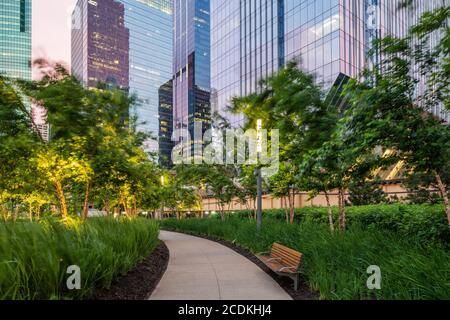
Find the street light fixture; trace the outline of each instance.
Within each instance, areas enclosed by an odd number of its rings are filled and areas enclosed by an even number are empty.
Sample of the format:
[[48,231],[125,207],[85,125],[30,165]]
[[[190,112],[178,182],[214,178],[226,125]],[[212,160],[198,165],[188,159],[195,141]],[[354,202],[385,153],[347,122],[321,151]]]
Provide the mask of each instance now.
[[[161,205],[161,210],[159,220],[162,219],[164,211],[164,204],[162,200]],[[164,190],[165,182],[165,178],[162,174],[161,179],[161,185]]]
[[257,229],[260,230],[262,225],[262,176],[260,164],[260,160],[262,151],[262,120],[258,118],[257,123],[257,173],[256,171],[257,179]]

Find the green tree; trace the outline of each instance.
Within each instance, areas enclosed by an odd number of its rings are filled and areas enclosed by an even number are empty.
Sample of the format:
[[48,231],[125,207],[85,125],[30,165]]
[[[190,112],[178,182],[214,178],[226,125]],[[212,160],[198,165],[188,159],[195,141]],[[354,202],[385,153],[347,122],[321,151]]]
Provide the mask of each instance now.
[[290,62],[287,66],[272,76],[262,81],[259,92],[242,98],[234,98],[231,112],[245,114],[247,121],[244,128],[248,129],[255,128],[257,119],[262,119],[265,130],[278,129],[280,138],[280,170],[276,176],[271,178],[272,190],[278,197],[287,197],[289,208],[289,221],[293,222],[295,191],[313,185],[308,182],[309,174],[300,170],[302,163],[310,159],[311,152],[321,147],[324,142],[329,140],[335,126],[337,117],[335,108],[331,107],[320,87],[316,85],[314,77],[305,73],[298,68],[295,62]]
[[379,184],[376,183],[376,181],[354,181],[350,183],[349,190],[349,201],[352,206],[372,205],[384,203],[388,203],[388,199],[386,193],[382,189]]
[[447,191],[442,177],[446,175],[445,169],[449,168],[450,150],[450,128],[429,112],[441,102],[441,98],[434,96],[434,87],[430,85],[426,87],[422,93],[416,90],[420,83],[420,79],[414,78],[415,52],[411,47],[411,38],[397,39],[388,37],[377,43],[379,50],[384,58],[373,70],[367,71],[365,75],[371,82],[358,82],[352,79],[345,93],[351,97],[351,107],[348,113],[347,127],[362,145],[369,147],[383,146],[385,148],[395,150],[397,159],[404,162],[408,171],[421,172],[434,176],[444,202],[450,229],[450,208]]

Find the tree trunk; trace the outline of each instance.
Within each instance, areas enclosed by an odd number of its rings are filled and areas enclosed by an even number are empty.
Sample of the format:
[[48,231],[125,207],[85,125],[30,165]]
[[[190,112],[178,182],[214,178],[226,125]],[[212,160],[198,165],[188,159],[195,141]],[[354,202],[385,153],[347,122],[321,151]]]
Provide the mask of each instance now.
[[332,209],[328,192],[326,191],[325,190],[325,195],[327,204],[328,216],[329,224],[331,232],[334,232],[334,225]]
[[83,208],[83,220],[86,221],[87,221],[88,217],[89,207],[89,198],[91,186],[91,182],[89,180],[86,185],[85,192],[85,196]]
[[60,205],[61,214],[64,222],[67,222],[68,216],[67,205],[63,189],[60,181],[56,181],[58,182],[55,182],[55,187],[57,195]]
[[125,199],[124,201],[122,198],[122,203],[124,210],[125,213],[128,217],[129,215],[127,204]]
[[133,216],[136,217],[137,215],[137,203],[136,196],[134,193],[133,198]]
[[224,205],[222,204],[219,205],[220,209],[221,219],[223,222],[225,219],[224,209]]
[[104,210],[106,211],[108,218],[110,215],[110,206],[109,197],[107,197],[104,201]]
[[339,201],[339,226],[341,231],[345,231],[346,227],[346,221],[345,202],[345,191],[343,188],[339,188],[338,193],[340,194],[338,195]]
[[286,223],[289,224],[289,208],[288,204],[287,197],[282,197],[281,200],[282,202],[284,199],[284,207]]
[[29,218],[32,223],[33,220],[33,213],[32,211],[33,207],[31,203],[29,205]]
[[1,205],[0,208],[0,209],[2,213],[2,215],[5,221],[9,220],[8,219],[8,210],[5,205]]
[[295,207],[294,209],[295,203],[295,190],[292,190],[292,196],[289,190],[289,197],[288,195],[289,200],[290,218],[289,222],[292,224],[294,223],[295,213]]
[[443,182],[441,177],[437,171],[435,171],[436,180],[438,185],[439,190],[443,199],[446,213],[448,221],[448,226],[450,230],[450,205],[449,198],[447,193],[446,188]]
[[13,217],[14,222],[16,221],[19,214],[20,207],[18,207],[20,206],[16,204],[14,211],[14,219]]

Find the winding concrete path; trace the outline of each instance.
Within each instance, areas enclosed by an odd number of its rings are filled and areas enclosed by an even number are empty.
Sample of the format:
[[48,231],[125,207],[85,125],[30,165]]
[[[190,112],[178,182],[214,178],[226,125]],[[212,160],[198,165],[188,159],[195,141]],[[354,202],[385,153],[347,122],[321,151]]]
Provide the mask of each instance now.
[[166,272],[149,300],[291,300],[290,296],[268,275],[252,262],[230,249],[213,241],[178,233],[161,231],[160,239],[164,241],[170,252],[170,259]]

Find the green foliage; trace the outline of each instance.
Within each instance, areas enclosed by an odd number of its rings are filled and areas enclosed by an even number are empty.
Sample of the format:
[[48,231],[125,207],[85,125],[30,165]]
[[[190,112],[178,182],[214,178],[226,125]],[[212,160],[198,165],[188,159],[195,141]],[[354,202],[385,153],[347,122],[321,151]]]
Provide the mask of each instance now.
[[[44,76],[40,81],[13,81],[0,78],[0,101],[2,105],[0,112],[0,208],[3,215],[7,216],[20,214],[23,208],[22,204],[28,204],[30,216],[34,214],[32,206],[39,207],[43,205],[59,204],[59,211],[65,219],[71,214],[82,214],[86,219],[89,205],[94,204],[110,214],[112,209],[136,216],[138,208],[151,211],[160,206],[158,169],[156,165],[143,150],[143,143],[149,136],[136,131],[135,119],[128,115],[135,98],[120,90],[100,86],[95,89],[86,88],[62,67],[39,59],[35,64]],[[37,135],[31,114],[22,101],[23,96],[46,109],[51,135],[49,141],[45,141]],[[41,201],[35,201],[39,193]]]
[[[270,219],[265,220],[262,230],[258,233],[254,222],[230,217],[224,222],[216,219],[196,220],[168,220],[161,222],[164,229],[173,230],[196,234],[213,236],[233,242],[256,253],[268,251],[273,242],[278,242],[302,252],[303,256],[300,271],[307,279],[311,288],[318,291],[322,299],[450,299],[450,256],[448,251],[439,247],[423,246],[420,238],[413,236],[405,238],[390,232],[378,230],[362,230],[355,226],[349,228],[347,232],[330,233],[326,226],[307,223],[289,225]],[[367,289],[366,283],[368,276],[366,270],[371,265],[379,265],[382,273],[382,289],[374,291]]]
[[[450,206],[447,192],[443,177],[449,174],[450,162],[450,128],[431,112],[441,105],[448,103],[449,73],[444,67],[449,65],[448,54],[450,49],[449,34],[447,22],[450,15],[450,7],[445,7],[434,12],[425,14],[418,25],[413,27],[409,35],[403,39],[388,37],[377,42],[375,52],[383,57],[378,64],[364,74],[366,80],[362,82],[352,79],[347,86],[344,93],[349,98],[350,104],[346,114],[345,129],[352,134],[343,142],[357,144],[367,149],[373,149],[380,147],[393,151],[393,158],[404,163],[406,171],[433,176],[443,200],[450,229]],[[430,48],[428,40],[432,33],[443,31],[443,40],[434,47]]]
[[[411,237],[420,239],[425,243],[429,243],[442,244],[446,246],[450,245],[450,235],[445,218],[442,214],[442,205],[426,205],[386,204],[384,205],[352,206],[347,208],[347,217],[348,225],[355,226],[365,230],[384,230],[396,233],[405,238]],[[308,222],[324,225],[328,224],[327,209],[322,207],[307,207],[295,210],[295,221],[298,223]],[[275,209],[271,210],[264,210],[263,214],[265,218],[280,220],[285,220],[285,214],[283,209]],[[231,216],[235,215],[244,218],[251,216],[252,211],[239,211],[234,214],[230,214]],[[333,208],[334,219],[337,219],[337,209]]]
[[378,184],[371,182],[365,181],[359,182],[352,182],[349,187],[349,198],[350,204],[355,206],[368,205],[387,203],[388,199],[386,194]]
[[[407,179],[403,180],[403,185],[408,192],[408,196],[405,199],[411,203],[418,204],[436,204],[442,202],[442,199],[439,193],[438,188],[436,185],[436,178],[429,174],[428,174],[418,172],[407,175]],[[446,171],[446,176],[442,177],[448,187],[449,185],[449,175],[450,171]]]
[[[149,255],[156,247],[159,242],[158,237],[158,226],[154,222],[143,219],[91,219],[86,223],[74,221],[67,227],[52,219],[46,219],[38,223],[24,222],[24,221],[0,223],[0,300],[7,299],[21,300],[40,299],[77,299],[88,298],[93,289],[103,287],[108,288],[114,279],[126,273],[141,260]],[[67,266],[76,265],[81,268],[81,290],[68,291],[66,286],[67,272]]]

